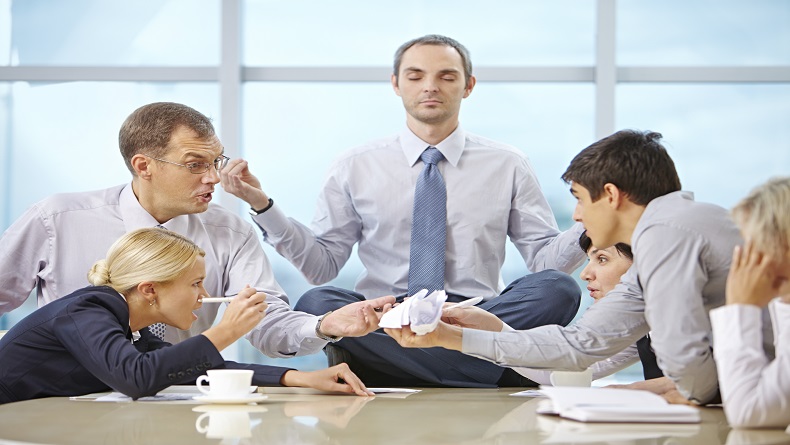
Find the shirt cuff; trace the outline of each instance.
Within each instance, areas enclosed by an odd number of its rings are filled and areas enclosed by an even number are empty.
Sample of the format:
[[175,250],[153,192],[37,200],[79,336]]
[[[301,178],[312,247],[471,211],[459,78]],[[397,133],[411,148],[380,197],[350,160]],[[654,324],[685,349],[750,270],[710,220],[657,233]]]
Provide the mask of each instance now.
[[495,360],[495,332],[464,328],[462,331],[462,352],[471,355],[493,361]]
[[[746,345],[760,344],[762,340],[762,326],[761,315],[762,311],[758,306],[743,304],[731,304],[716,308],[710,311],[710,317],[712,326],[715,350],[741,350]],[[737,332],[737,335],[732,335],[733,331]]]
[[253,215],[252,218],[255,223],[263,230],[265,235],[269,238],[280,239],[290,224],[290,222],[277,203],[274,203],[272,207],[265,212],[258,215]]
[[322,347],[328,343],[328,342],[317,337],[315,330],[319,317],[320,316],[316,316],[307,318],[302,326],[299,331],[300,338],[304,339],[304,343],[307,345],[315,345],[320,344]]

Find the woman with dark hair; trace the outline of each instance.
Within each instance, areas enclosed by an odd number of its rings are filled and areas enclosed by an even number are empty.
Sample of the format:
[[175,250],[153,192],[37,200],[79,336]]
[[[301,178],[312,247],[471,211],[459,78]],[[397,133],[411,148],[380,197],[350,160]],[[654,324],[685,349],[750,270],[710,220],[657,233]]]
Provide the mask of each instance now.
[[[599,249],[593,246],[590,238],[583,232],[579,239],[579,244],[582,250],[587,254],[589,261],[579,276],[588,283],[587,288],[595,303],[602,298],[620,282],[620,278],[632,265],[633,257],[630,246],[624,243],[619,243],[614,246],[604,249]],[[643,367],[643,375],[646,380],[663,376],[651,347],[648,335],[619,353],[598,362],[591,366],[593,380],[607,376],[619,371],[641,360]],[[549,376],[552,370],[540,370],[529,368],[512,368],[522,375],[540,384],[550,385]]]

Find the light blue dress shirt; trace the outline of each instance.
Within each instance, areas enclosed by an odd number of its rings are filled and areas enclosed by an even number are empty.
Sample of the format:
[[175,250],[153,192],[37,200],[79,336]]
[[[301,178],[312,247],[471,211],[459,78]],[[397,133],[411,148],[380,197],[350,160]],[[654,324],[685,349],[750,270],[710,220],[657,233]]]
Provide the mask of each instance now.
[[[312,284],[323,284],[336,277],[358,242],[358,254],[364,268],[354,289],[368,298],[405,294],[407,289],[413,204],[416,181],[423,167],[419,156],[429,145],[406,128],[398,135],[368,143],[342,154],[331,166],[318,199],[314,219],[310,228],[285,215],[278,203],[265,213],[254,217],[254,221],[263,229],[265,240],[300,270]],[[572,273],[586,258],[577,245],[582,228],[579,223],[567,232],[560,232],[528,159],[522,152],[512,147],[468,133],[460,127],[435,147],[446,157],[438,166],[447,188],[446,291],[456,295],[494,297],[504,289],[501,273],[507,238],[511,239],[524,259],[527,268],[534,272],[550,268]]]

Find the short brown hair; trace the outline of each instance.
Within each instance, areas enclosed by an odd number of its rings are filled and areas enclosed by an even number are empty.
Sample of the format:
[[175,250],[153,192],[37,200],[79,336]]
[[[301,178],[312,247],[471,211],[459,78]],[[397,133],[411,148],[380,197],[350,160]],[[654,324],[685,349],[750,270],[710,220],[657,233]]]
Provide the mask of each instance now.
[[182,104],[167,102],[158,102],[142,106],[130,114],[122,125],[119,134],[119,147],[125,163],[130,172],[135,173],[131,163],[132,157],[139,153],[159,158],[163,157],[168,152],[168,144],[173,133],[182,126],[193,131],[199,139],[207,139],[215,136],[215,130],[209,118],[194,109]]
[[470,54],[466,47],[459,42],[449,37],[435,34],[431,34],[416,38],[405,43],[398,48],[394,56],[393,73],[397,81],[399,78],[399,71],[404,53],[410,48],[414,46],[426,45],[445,46],[454,48],[460,55],[464,69],[465,81],[465,87],[468,87],[470,79],[472,75],[472,64]]
[[633,202],[638,205],[646,205],[654,199],[672,192],[681,190],[681,184],[674,163],[660,142],[662,135],[658,132],[627,130],[621,130],[592,144],[576,155],[561,177],[567,183],[577,183],[588,190],[592,201],[597,201],[602,195],[605,184],[610,183],[618,187]]

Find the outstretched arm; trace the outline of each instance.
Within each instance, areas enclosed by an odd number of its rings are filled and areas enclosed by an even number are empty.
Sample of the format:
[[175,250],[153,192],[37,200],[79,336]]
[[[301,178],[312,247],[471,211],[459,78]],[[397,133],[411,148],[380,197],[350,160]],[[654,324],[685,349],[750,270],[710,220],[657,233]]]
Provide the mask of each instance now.
[[361,301],[349,304],[328,314],[323,320],[321,324],[321,333],[328,336],[335,337],[358,337],[363,336],[378,329],[378,324],[381,317],[384,313],[390,309],[395,302],[395,296],[385,296],[370,300]]

